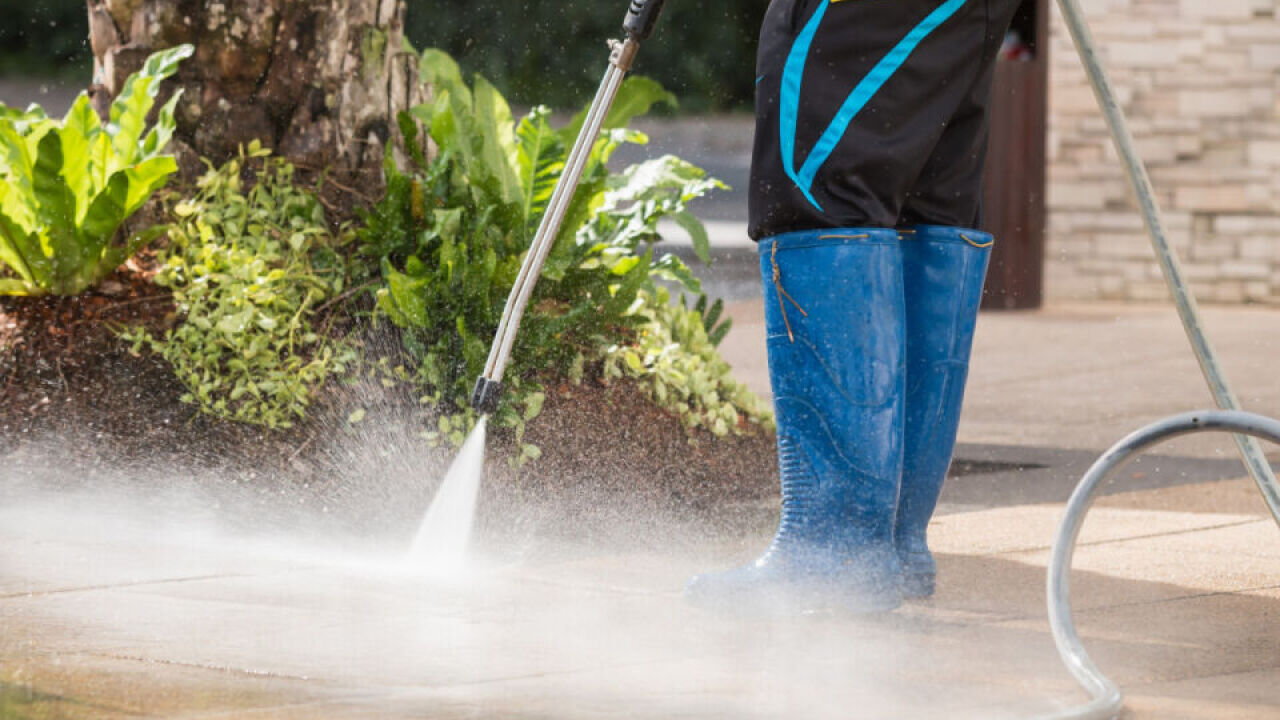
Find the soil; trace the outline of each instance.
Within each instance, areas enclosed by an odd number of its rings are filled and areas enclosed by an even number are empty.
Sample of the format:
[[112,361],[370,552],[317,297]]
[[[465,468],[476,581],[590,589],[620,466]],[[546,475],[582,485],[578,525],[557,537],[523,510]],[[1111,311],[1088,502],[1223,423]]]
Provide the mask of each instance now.
[[[123,484],[138,489],[183,486],[208,495],[218,504],[238,502],[326,518],[333,524],[369,533],[402,535],[416,523],[455,451],[429,447],[421,434],[434,420],[408,389],[367,379],[329,383],[310,409],[307,420],[288,430],[274,431],[211,418],[179,400],[183,390],[164,361],[149,354],[134,354],[116,332],[129,324],[162,329],[174,322],[174,309],[167,292],[149,282],[145,256],[117,272],[95,290],[75,298],[0,298],[0,474],[8,485],[28,483],[74,488]],[[743,508],[755,524],[777,499],[773,434],[753,428],[742,436],[718,439],[705,432],[688,433],[676,416],[652,405],[634,385],[620,381],[607,387],[589,383],[550,388],[542,415],[530,424],[525,440],[541,447],[543,457],[516,470],[509,463],[517,445],[510,432],[490,431],[480,523],[500,534],[573,534],[626,539],[642,521],[671,518],[719,526],[738,523]],[[368,344],[399,345],[386,327],[368,334]],[[353,409],[365,409],[365,419],[354,425],[347,421]]]

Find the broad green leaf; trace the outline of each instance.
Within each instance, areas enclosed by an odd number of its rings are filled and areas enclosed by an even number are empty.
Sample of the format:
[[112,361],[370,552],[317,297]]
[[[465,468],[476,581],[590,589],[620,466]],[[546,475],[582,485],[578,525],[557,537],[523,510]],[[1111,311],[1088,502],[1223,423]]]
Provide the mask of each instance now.
[[138,250],[170,231],[170,227],[166,225],[159,225],[149,227],[134,235],[127,240],[123,247],[113,245],[108,247],[100,263],[103,273],[109,273],[134,254]]
[[678,283],[691,293],[699,294],[703,291],[700,279],[695,276],[687,265],[675,255],[667,254],[653,265],[654,272],[664,279]]
[[460,134],[458,114],[454,112],[453,95],[447,91],[437,89],[433,102],[416,106],[410,109],[410,114],[424,124],[430,137],[443,152],[455,153],[463,151],[458,140]]
[[671,215],[673,220],[690,235],[695,255],[705,264],[711,264],[709,237],[705,227],[699,219],[687,211],[682,211]]
[[28,283],[40,285],[45,278],[47,265],[41,252],[38,235],[27,230],[4,213],[0,211],[0,260]]
[[176,123],[174,116],[176,106],[183,93],[184,89],[180,87],[161,108],[157,114],[156,122],[144,138],[142,146],[141,158],[151,158],[167,146],[176,128]]
[[61,137],[56,131],[45,134],[40,141],[33,171],[33,190],[37,205],[36,216],[46,234],[53,266],[52,281],[55,285],[60,285],[75,274],[77,268],[88,262],[90,256],[85,253],[78,240],[76,229],[76,199],[61,175],[63,160]]
[[631,75],[624,81],[603,125],[604,129],[622,128],[627,126],[634,118],[646,115],[654,105],[661,103],[673,109],[678,106],[678,100],[674,94],[664,89],[656,80],[640,75]]
[[386,274],[389,291],[389,302],[392,302],[404,321],[398,324],[409,326],[426,326],[429,321],[428,310],[422,289],[429,284],[429,280],[422,278],[414,278],[391,269]]
[[652,262],[653,253],[651,248],[645,252],[635,270],[627,275],[621,284],[612,289],[613,295],[602,306],[601,313],[606,316],[621,316],[635,299],[636,295],[649,280],[648,270]]
[[648,142],[648,137],[638,131],[622,128],[604,131],[593,147],[584,172],[585,176],[601,175],[605,174],[605,167],[611,159],[614,152],[625,144],[634,144],[643,145]]
[[[126,209],[126,199],[131,190],[129,177],[124,170],[112,175],[105,188],[92,199],[80,227],[81,245],[85,257],[97,260],[102,254],[104,249],[129,214]],[[114,269],[115,265],[104,270],[104,274]]]
[[419,73],[421,81],[431,86],[436,94],[447,92],[451,94],[469,110],[472,105],[471,95],[462,79],[461,72],[456,62],[445,52],[438,49],[430,48],[423,51],[419,64]]
[[91,144],[102,131],[98,117],[90,105],[88,94],[81,92],[64,118],[62,127],[58,130],[61,140],[64,161],[62,175],[75,196],[79,215],[76,220],[80,222],[96,189],[90,152]]
[[716,180],[707,178],[705,171],[677,157],[666,155],[630,166],[620,175],[609,179],[610,205],[614,207],[641,200],[650,199],[665,195],[685,202],[712,189],[725,189],[724,185]]
[[521,202],[521,188],[517,173],[517,164],[512,115],[505,100],[490,83],[477,74],[474,87],[474,127],[478,135],[473,140],[472,165],[470,169],[473,175],[490,179],[500,204],[513,204]]
[[[631,75],[625,79],[602,126],[603,130],[624,128],[635,118],[647,114],[656,103],[663,103],[673,108],[678,104],[677,98],[652,79],[638,75]],[[581,130],[590,106],[589,105],[573,117],[571,121],[559,132],[566,144],[571,144],[576,138]]]
[[250,326],[255,311],[251,307],[232,314],[228,314],[221,317],[214,327],[221,332],[227,335],[232,336],[239,335],[245,332]]
[[602,181],[580,185],[571,202],[554,244],[543,269],[542,276],[554,280],[561,279],[575,261],[575,250],[578,246],[577,236],[580,230],[604,202],[604,193],[601,188]]
[[623,257],[613,264],[609,269],[610,273],[617,276],[623,276],[635,269],[640,263],[640,258],[633,255],[629,255]]
[[113,173],[136,162],[140,154],[140,144],[146,125],[146,116],[153,104],[159,83],[158,79],[146,76],[134,75],[127,80],[121,93],[111,105],[106,133],[110,136],[112,152],[107,169],[107,173]]
[[550,110],[544,107],[537,107],[523,118],[517,129],[516,134],[519,141],[518,160],[519,175],[524,199],[523,210],[527,230],[531,235],[544,214],[564,167],[566,149],[548,121]]
[[188,43],[150,55],[139,72],[129,76],[119,94],[110,107],[107,132],[111,137],[111,143],[114,154],[107,172],[111,173],[135,163],[141,156],[143,134],[146,129],[146,117],[154,105],[162,81],[176,72],[179,62],[194,53],[194,47]]
[[463,213],[463,208],[452,208],[435,210],[433,216],[435,228],[439,235],[448,241],[452,241],[458,238],[462,230],[464,220]]
[[149,158],[126,170],[128,178],[128,192],[124,207],[126,216],[131,215],[142,206],[152,193],[165,185],[169,177],[178,170],[175,158],[166,155]]
[[31,284],[22,280],[7,278],[0,278],[0,295],[15,296],[21,296],[35,294],[40,294],[32,291],[36,290]]
[[0,119],[0,149],[3,153],[5,158],[5,175],[21,189],[28,193],[31,189],[34,161],[32,150],[28,137],[20,133],[16,127],[10,122]]
[[525,409],[523,413],[523,419],[527,422],[532,420],[540,414],[544,405],[546,397],[545,393],[539,392],[535,392],[528,395],[525,399]]
[[29,183],[25,188],[16,183],[11,177],[0,176],[0,212],[9,217],[12,222],[18,225],[28,232],[36,231],[37,225],[35,218],[35,201]]
[[151,77],[168,78],[174,74],[182,60],[189,58],[194,54],[195,47],[190,44],[182,44],[177,46],[151,54],[144,63],[143,67],[138,74]]
[[89,139],[87,151],[89,159],[89,170],[93,180],[93,186],[99,188],[104,187],[112,171],[111,168],[113,164],[113,153],[110,135],[104,129]]

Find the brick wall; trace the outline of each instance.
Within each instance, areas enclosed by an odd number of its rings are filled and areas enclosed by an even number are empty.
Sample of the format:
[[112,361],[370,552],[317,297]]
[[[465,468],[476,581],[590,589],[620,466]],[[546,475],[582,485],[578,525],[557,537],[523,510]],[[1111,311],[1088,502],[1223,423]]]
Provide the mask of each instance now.
[[[1280,0],[1081,0],[1159,198],[1169,236],[1200,301],[1223,303],[1280,303]],[[1134,200],[1070,38],[1056,8],[1052,13],[1048,157],[1048,221],[1046,295],[1051,299],[1109,299],[1164,300],[1167,293]]]

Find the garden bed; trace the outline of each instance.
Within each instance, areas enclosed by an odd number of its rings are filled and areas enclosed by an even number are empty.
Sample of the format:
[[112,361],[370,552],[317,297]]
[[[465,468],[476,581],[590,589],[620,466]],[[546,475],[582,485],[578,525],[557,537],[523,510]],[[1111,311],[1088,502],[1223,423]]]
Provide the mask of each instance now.
[[[145,274],[121,270],[99,289],[75,298],[0,298],[0,465],[10,489],[27,482],[68,488],[192,486],[219,502],[230,496],[278,508],[283,505],[362,533],[403,535],[415,524],[454,453],[451,448],[431,448],[420,434],[434,422],[407,387],[365,380],[327,383],[305,419],[289,429],[273,430],[213,418],[180,401],[184,389],[165,362],[149,353],[132,353],[113,328],[134,324],[160,330],[175,320],[167,292],[150,284]],[[639,516],[737,522],[726,508],[766,504],[777,493],[772,433],[753,427],[746,434],[719,438],[704,430],[689,432],[674,413],[657,408],[631,380],[619,379],[606,387],[590,381],[547,388],[543,413],[529,425],[524,441],[541,447],[542,457],[515,470],[508,461],[518,450],[511,431],[490,431],[481,524],[497,529],[517,524],[550,526],[558,533],[568,526],[579,536],[619,534]],[[363,339],[366,347],[396,347],[395,329],[386,323]],[[347,421],[355,408],[365,409],[365,419],[354,425]]]
[[716,349],[731,325],[685,261],[660,247],[659,220],[672,219],[690,234],[696,256],[709,262],[709,239],[687,204],[725,185],[673,155],[649,159],[619,171],[608,164],[615,149],[647,140],[626,123],[674,97],[651,79],[626,79],[545,253],[529,253],[578,132],[573,123],[556,128],[550,109],[537,107],[517,121],[498,90],[480,76],[467,84],[452,57],[430,48],[418,57],[419,80],[435,89],[434,99],[395,115],[397,137],[388,140],[383,187],[367,196],[325,171],[312,173],[257,139],[197,177],[164,150],[178,128],[176,93],[154,112],[159,89],[196,50],[184,44],[152,54],[112,101],[106,124],[83,94],[62,119],[0,106],[1,177],[11,189],[0,226],[0,447],[6,489],[123,490],[136,499],[183,493],[202,504],[268,527],[304,517],[359,529],[359,537],[409,534],[476,418],[469,401],[508,297],[529,258],[538,257],[539,285],[519,328],[501,402],[491,415],[482,521],[493,530],[552,527],[625,536],[634,519],[723,517],[725,507],[758,506],[776,494],[771,419],[766,406],[735,378]]

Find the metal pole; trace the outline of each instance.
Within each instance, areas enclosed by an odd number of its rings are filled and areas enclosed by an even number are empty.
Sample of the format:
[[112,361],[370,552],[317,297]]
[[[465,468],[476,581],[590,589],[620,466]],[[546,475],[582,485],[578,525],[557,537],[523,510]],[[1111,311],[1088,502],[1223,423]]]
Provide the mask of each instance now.
[[[1206,335],[1195,298],[1184,278],[1179,259],[1167,240],[1154,190],[1144,164],[1137,153],[1134,141],[1097,52],[1096,46],[1077,0],[1058,0],[1061,10],[1087,73],[1103,114],[1110,128],[1115,146],[1121,157],[1136,195],[1155,253],[1204,376],[1219,408],[1239,411],[1240,404],[1228,384],[1217,357]],[[1280,525],[1280,486],[1258,442],[1251,437],[1235,434],[1234,439],[1250,474],[1260,491],[1275,521]]]
[[547,258],[554,245],[595,143],[625,77],[639,49],[639,41],[629,37],[625,42],[614,44],[609,67],[587,114],[515,283],[509,295],[482,374],[478,379],[472,397],[472,405],[484,415],[496,409],[502,386],[502,380],[523,316]]
[[557,189],[559,191],[552,199],[538,233],[540,241],[531,248],[522,283],[514,289],[505,314],[506,320],[501,327],[499,339],[495,342],[486,371],[486,376],[495,383],[501,381],[522,317],[548,255],[555,243],[562,223],[569,209],[573,196],[590,154],[590,149],[599,133],[625,74],[615,66],[611,66],[602,86],[602,100],[597,111],[591,114],[584,123],[574,152],[569,159]]
[[504,341],[514,328],[518,328],[527,299],[525,288],[532,289],[558,233],[575,191],[591,147],[595,140],[595,134],[590,132],[593,126],[597,132],[608,112],[601,112],[601,106],[611,105],[609,95],[617,69],[611,65],[600,85],[577,138],[567,158],[564,171],[554,190],[508,298],[484,370],[485,376],[500,383],[505,363]]
[[522,318],[544,264],[554,245],[564,218],[570,206],[593,146],[611,109],[622,82],[634,62],[640,43],[651,35],[666,0],[630,0],[623,27],[627,37],[625,42],[613,42],[609,66],[585,119],[508,298],[483,371],[472,392],[471,405],[482,414],[487,415],[497,409],[502,389],[502,380]]

